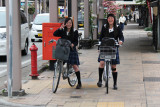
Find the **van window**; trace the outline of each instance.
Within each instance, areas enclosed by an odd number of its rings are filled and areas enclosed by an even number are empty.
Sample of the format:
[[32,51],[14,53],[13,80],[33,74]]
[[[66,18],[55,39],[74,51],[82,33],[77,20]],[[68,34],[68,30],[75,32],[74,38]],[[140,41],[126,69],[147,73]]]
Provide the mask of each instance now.
[[0,22],[0,28],[5,28],[6,26],[6,12],[4,11],[0,11],[0,19],[1,17]]
[[42,25],[42,23],[48,23],[49,21],[49,15],[37,15],[35,18],[33,23],[37,25]]

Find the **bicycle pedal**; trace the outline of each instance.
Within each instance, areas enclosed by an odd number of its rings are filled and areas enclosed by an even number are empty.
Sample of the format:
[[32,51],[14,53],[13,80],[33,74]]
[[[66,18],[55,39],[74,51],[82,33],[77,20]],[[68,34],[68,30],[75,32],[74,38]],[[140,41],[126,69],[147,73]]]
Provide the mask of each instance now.
[[67,76],[63,76],[63,79],[67,79],[69,77]]

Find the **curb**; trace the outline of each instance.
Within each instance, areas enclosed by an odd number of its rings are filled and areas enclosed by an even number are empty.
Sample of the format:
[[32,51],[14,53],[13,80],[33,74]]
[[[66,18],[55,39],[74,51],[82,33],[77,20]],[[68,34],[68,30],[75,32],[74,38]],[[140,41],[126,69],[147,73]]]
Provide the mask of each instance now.
[[8,106],[13,107],[45,107],[45,105],[34,105],[36,106],[31,105],[19,104],[14,103],[6,101],[7,100],[1,99],[0,100],[0,105]]

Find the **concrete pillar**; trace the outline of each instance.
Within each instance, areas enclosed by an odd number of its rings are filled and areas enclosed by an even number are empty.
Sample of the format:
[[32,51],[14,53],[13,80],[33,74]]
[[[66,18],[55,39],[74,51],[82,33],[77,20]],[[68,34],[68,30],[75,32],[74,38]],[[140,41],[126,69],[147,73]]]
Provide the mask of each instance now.
[[[93,14],[97,16],[97,0],[93,0]],[[96,40],[97,38],[97,28],[94,28],[93,31],[93,40]],[[93,22],[96,27],[97,25],[97,17],[96,17]]]
[[[9,52],[9,40],[10,42],[9,37],[9,29],[10,31],[9,26],[9,2],[10,1],[6,0],[7,14],[6,12],[7,18],[6,16],[7,20],[6,19],[7,23],[7,71],[9,72],[10,69],[12,69],[12,90],[13,96],[18,95],[22,95],[22,92],[24,96],[24,90],[22,91],[21,74],[21,45],[20,47],[21,41],[20,43],[21,39],[21,35],[20,37],[21,32],[20,21],[21,20],[20,17],[20,11],[19,13],[20,5],[20,1],[18,0],[13,0],[13,5],[12,3],[13,8],[12,10],[13,14],[12,19],[12,25],[17,27],[13,27],[12,30],[12,47],[13,47],[12,49],[12,60],[8,59],[10,58],[9,55],[11,55]],[[12,61],[12,65],[10,68],[10,63],[8,62]]]
[[103,1],[99,0],[99,27],[98,32],[101,32],[102,27],[104,18],[104,8],[102,4],[102,2]]
[[58,0],[49,0],[49,8],[50,18],[50,22],[55,23],[59,22],[58,21]]
[[28,20],[28,0],[25,0],[25,14],[27,18],[27,22]]
[[[57,23],[58,21],[58,0],[49,0],[49,8],[50,18],[50,22],[53,23]],[[49,68],[50,70],[54,70],[54,66],[55,60],[50,60],[49,63]]]
[[84,0],[84,36],[85,40],[87,38],[89,38],[89,1],[88,0]]
[[158,47],[157,45],[158,50],[160,50],[160,3],[159,1],[158,10],[158,25],[157,29],[158,41],[158,45],[157,43]]
[[[75,0],[67,0],[67,2],[68,4],[67,5],[68,8],[67,9],[68,9],[68,17],[72,17],[73,15],[72,15],[72,1],[75,1]],[[77,0],[76,0],[77,1]],[[73,5],[74,5],[74,4]]]
[[35,15],[34,13],[35,17],[37,15],[38,7],[38,0],[35,0]]
[[2,5],[2,0],[0,0],[0,8]]
[[42,7],[41,2],[42,4],[42,0],[38,0],[39,2],[39,11],[40,15],[41,13],[42,8],[40,7]]
[[78,30],[78,4],[77,0],[72,0],[72,4],[71,2],[72,6],[72,17],[74,17],[74,28]]
[[46,0],[43,0],[43,12],[46,13]]

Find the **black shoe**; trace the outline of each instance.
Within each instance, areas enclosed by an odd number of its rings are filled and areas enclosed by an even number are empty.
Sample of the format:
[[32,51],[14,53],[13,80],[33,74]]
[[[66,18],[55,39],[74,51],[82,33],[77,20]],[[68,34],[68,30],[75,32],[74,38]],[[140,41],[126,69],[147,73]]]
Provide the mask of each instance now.
[[102,82],[100,80],[97,84],[98,87],[102,87]]
[[113,89],[115,90],[119,89],[117,87],[117,85],[113,85]]
[[76,89],[81,89],[82,87],[81,83],[80,85],[79,83],[76,87]]

